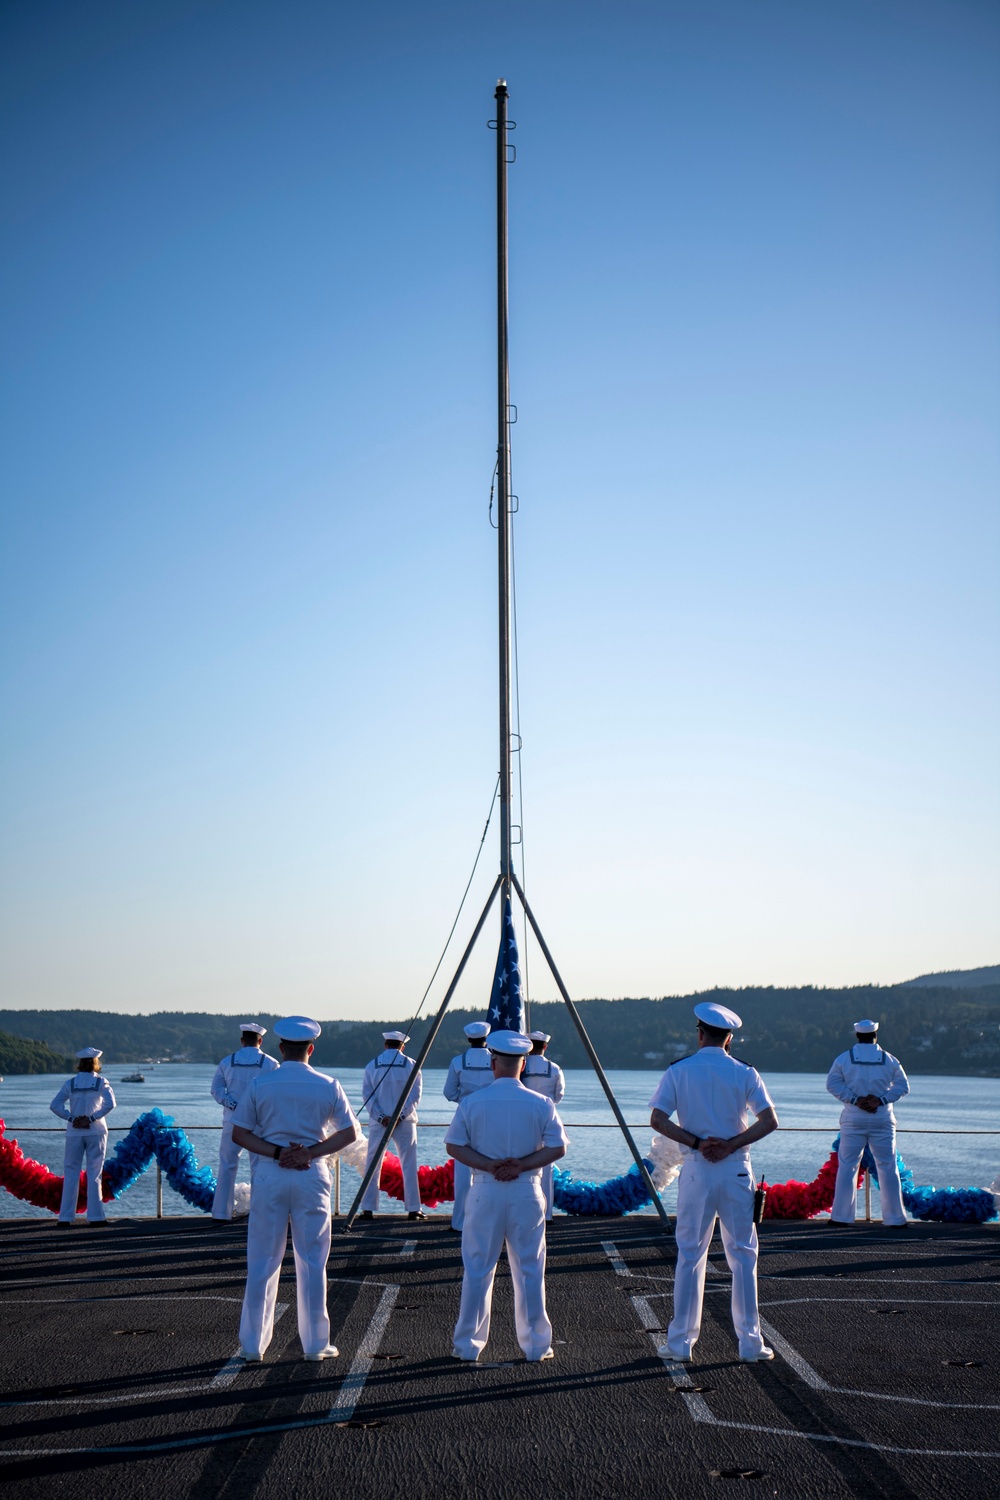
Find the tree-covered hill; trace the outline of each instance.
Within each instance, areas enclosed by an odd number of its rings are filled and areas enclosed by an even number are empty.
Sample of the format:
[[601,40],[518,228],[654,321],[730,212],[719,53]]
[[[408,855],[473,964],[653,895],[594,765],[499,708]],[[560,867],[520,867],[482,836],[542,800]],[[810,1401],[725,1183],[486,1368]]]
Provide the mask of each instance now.
[[[851,1044],[853,1022],[864,1015],[880,1020],[882,1042],[901,1058],[908,1072],[1000,1077],[1000,983],[965,989],[953,982],[940,985],[859,986],[843,989],[819,988],[715,990],[682,997],[581,1001],[579,1012],[606,1068],[659,1069],[695,1046],[694,1003],[713,998],[735,1009],[745,1021],[733,1050],[763,1071],[826,1072],[834,1056]],[[113,1062],[165,1059],[202,1062],[215,1061],[239,1045],[238,1017],[167,1012],[138,1016],[88,1011],[6,1011],[0,1011],[0,1027],[19,1037],[42,1038],[55,1053],[71,1054],[84,1045],[100,1045]],[[383,1028],[409,1026],[411,1055],[419,1048],[430,1021],[425,1018],[410,1026],[405,1015],[378,1022],[324,1021],[315,1061],[324,1066],[362,1066],[381,1049]],[[551,1055],[566,1067],[586,1067],[586,1056],[568,1012],[560,1001],[532,1005],[531,1024],[552,1033]],[[466,1044],[461,1027],[470,1019],[482,1019],[483,1010],[449,1011],[428,1062],[441,1067]],[[254,1018],[271,1028],[276,1017],[261,1015]],[[264,1049],[277,1051],[273,1036],[267,1036]]]
[[73,1071],[74,1063],[69,1058],[51,1050],[45,1043],[0,1031],[0,1076],[24,1074],[43,1074]]

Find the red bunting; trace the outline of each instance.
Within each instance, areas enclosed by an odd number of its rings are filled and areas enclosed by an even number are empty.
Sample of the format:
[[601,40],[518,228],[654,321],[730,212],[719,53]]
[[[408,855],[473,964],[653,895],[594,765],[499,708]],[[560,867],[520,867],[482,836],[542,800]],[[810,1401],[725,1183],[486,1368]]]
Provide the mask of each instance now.
[[[5,1123],[0,1119],[0,1184],[15,1197],[58,1214],[60,1207],[64,1178],[54,1174],[44,1165],[25,1157],[16,1139],[5,1137]],[[81,1171],[76,1213],[86,1212],[86,1175]],[[105,1185],[102,1195],[103,1201],[111,1201],[112,1195]]]
[[[437,1167],[421,1166],[417,1169],[421,1203],[428,1207],[434,1207],[445,1201],[454,1201],[454,1162],[450,1159],[445,1163]],[[404,1200],[404,1193],[401,1163],[394,1155],[387,1153],[383,1159],[380,1175],[380,1188],[393,1198]]]
[[811,1184],[792,1181],[767,1187],[763,1217],[777,1219],[807,1219],[832,1208],[838,1165],[838,1156],[834,1151]]

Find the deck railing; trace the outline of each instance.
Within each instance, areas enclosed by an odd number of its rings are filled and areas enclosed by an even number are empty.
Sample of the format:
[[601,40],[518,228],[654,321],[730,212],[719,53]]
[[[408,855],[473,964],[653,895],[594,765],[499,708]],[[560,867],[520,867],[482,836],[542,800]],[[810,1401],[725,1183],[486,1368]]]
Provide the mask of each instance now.
[[[1000,1129],[944,1129],[932,1127],[896,1126],[896,1134],[943,1136],[1000,1136]],[[341,1161],[339,1156],[334,1158],[332,1193],[334,1217],[341,1217]],[[9,1135],[46,1133],[65,1134],[64,1127],[7,1125],[6,1130]],[[563,1121],[569,1129],[582,1129],[620,1131],[617,1122],[590,1122],[567,1120]],[[777,1133],[788,1134],[818,1133],[829,1136],[837,1127],[833,1125],[819,1127],[779,1126]],[[161,1166],[156,1162],[156,1219],[163,1219],[163,1187]],[[185,1133],[208,1132],[222,1133],[222,1124],[180,1125]],[[866,1169],[864,1176],[865,1222],[871,1222],[871,1178]],[[420,1130],[447,1130],[450,1121],[419,1121]],[[648,1121],[628,1125],[631,1131],[645,1131],[651,1128]],[[109,1133],[127,1134],[132,1126],[110,1126]]]

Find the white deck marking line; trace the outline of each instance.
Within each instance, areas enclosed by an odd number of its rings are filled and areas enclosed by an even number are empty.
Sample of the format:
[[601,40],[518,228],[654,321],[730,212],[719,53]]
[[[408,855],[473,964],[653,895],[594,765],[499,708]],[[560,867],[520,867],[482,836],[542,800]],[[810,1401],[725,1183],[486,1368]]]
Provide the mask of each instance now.
[[385,1286],[377,1307],[358,1347],[354,1360],[326,1417],[327,1422],[347,1422],[352,1419],[383,1336],[400,1290],[399,1285],[390,1284]]
[[693,1388],[693,1382],[684,1363],[659,1353],[662,1335],[657,1317],[648,1304],[648,1298],[634,1294],[630,1299],[670,1378],[682,1397],[694,1420],[702,1422],[715,1421],[703,1396]]
[[413,1257],[416,1246],[416,1240],[405,1240],[398,1253],[400,1258],[407,1257]]
[[618,1252],[618,1246],[610,1240],[601,1240],[601,1247],[611,1264],[611,1268],[617,1276],[631,1276],[632,1274]]
[[761,1330],[770,1343],[792,1369],[811,1389],[819,1391],[830,1391],[830,1386],[776,1329],[765,1318],[760,1318]]
[[[712,1421],[711,1413],[701,1394],[693,1389],[693,1384],[684,1363],[659,1354],[660,1340],[663,1336],[660,1332],[660,1320],[650,1307],[650,1295],[630,1295],[630,1300],[645,1330],[674,1385],[682,1395],[684,1401],[695,1420]],[[616,1274],[628,1278],[633,1274],[621,1256],[614,1241],[602,1241],[602,1247]],[[661,1293],[652,1296],[666,1296]]]
[[957,1450],[910,1448],[851,1439],[832,1434],[808,1433],[797,1430],[746,1423],[716,1418],[710,1414],[708,1419],[711,1425],[721,1428],[752,1432],[784,1438],[830,1443],[873,1451],[911,1456],[969,1459],[1000,1459],[1000,1451]]
[[[157,1399],[165,1396],[186,1395],[226,1388],[232,1384],[238,1374],[249,1367],[244,1359],[237,1353],[227,1360],[213,1379],[204,1383],[191,1383],[177,1387],[164,1387],[106,1396],[73,1396],[35,1400],[0,1401],[0,1409],[7,1408],[21,1409],[31,1407],[119,1405],[128,1402]],[[274,1322],[278,1322],[290,1304],[277,1303],[275,1307]],[[243,1299],[217,1298],[223,1301],[240,1301]]]
[[859,1301],[896,1304],[900,1303],[952,1306],[959,1308],[970,1306],[999,1307],[1000,1303],[996,1300],[947,1298],[941,1299],[882,1297],[809,1297],[780,1299],[759,1304],[763,1306],[779,1307],[807,1303],[827,1302],[836,1304],[848,1302],[855,1303]]
[[[635,1271],[628,1266],[614,1242],[602,1240],[601,1245],[617,1275],[625,1277],[659,1281],[673,1282],[673,1275],[664,1275]],[[730,1279],[728,1275],[717,1268],[709,1260],[706,1266],[706,1275],[710,1277]]]
[[[20,1299],[0,1296],[0,1307],[21,1303],[44,1304],[65,1304],[120,1300],[127,1301],[144,1300],[143,1294],[121,1293],[109,1293],[80,1298]],[[220,1300],[242,1303],[243,1297],[224,1297],[196,1293],[190,1296],[179,1296],[171,1294],[159,1294],[146,1300],[168,1301],[173,1300],[185,1301]],[[329,1284],[334,1287],[338,1285],[380,1286],[393,1285],[365,1277],[349,1278],[335,1275],[328,1278]],[[180,1275],[170,1278],[142,1278],[142,1285],[169,1279],[184,1279]],[[18,1287],[33,1285],[45,1286],[63,1284],[41,1281],[37,1283],[20,1283]]]
[[118,1301],[137,1302],[141,1300],[150,1300],[160,1302],[176,1300],[186,1302],[209,1300],[242,1304],[243,1298],[226,1296],[215,1294],[188,1296],[140,1294],[123,1293],[81,1298],[37,1298],[27,1299],[9,1298],[3,1299],[2,1306],[31,1305],[74,1305],[105,1301]]
[[840,1387],[829,1383],[807,1362],[769,1322],[761,1317],[760,1325],[763,1332],[775,1349],[810,1388],[832,1394],[932,1407],[938,1409],[949,1409],[983,1411],[1000,1410],[1000,1405],[987,1403],[938,1401],[888,1393]]
[[[252,1367],[238,1350],[222,1367],[209,1384],[208,1389],[213,1390],[228,1388],[240,1373]],[[276,1324],[287,1310],[289,1304],[277,1302],[275,1306],[273,1323]]]
[[[758,1281],[766,1280],[795,1287],[799,1283],[819,1281],[828,1282],[832,1279],[842,1279],[852,1286],[873,1284],[884,1288],[887,1284],[884,1277],[863,1278],[845,1274],[841,1277],[832,1277],[828,1274],[806,1275],[758,1272]],[[924,1277],[900,1278],[892,1280],[888,1285],[952,1286],[957,1287],[980,1286],[985,1288],[1000,1285],[1000,1282],[985,1278],[943,1278],[935,1279]]]

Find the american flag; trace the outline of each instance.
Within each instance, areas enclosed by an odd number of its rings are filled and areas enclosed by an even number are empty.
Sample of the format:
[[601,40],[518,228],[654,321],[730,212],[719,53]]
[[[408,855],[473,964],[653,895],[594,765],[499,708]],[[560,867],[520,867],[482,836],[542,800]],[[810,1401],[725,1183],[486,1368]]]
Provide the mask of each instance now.
[[517,945],[510,897],[506,896],[504,905],[500,944],[487,1018],[493,1030],[524,1031],[524,1019]]

